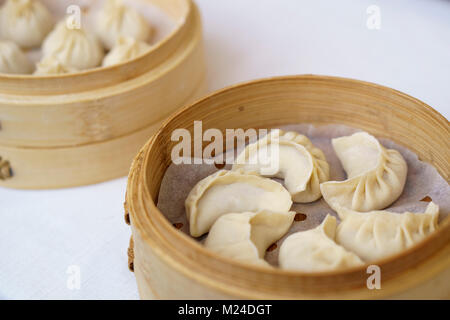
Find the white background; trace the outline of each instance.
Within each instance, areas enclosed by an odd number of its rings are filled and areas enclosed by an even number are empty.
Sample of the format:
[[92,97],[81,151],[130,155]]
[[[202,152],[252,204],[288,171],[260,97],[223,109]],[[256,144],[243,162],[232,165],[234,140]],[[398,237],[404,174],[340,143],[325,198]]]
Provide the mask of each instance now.
[[[268,0],[197,0],[203,15],[209,82],[211,90],[242,81],[269,76],[307,73],[342,76],[374,82],[400,90],[424,101],[448,118],[450,114],[450,1],[438,0],[332,1]],[[109,182],[80,188],[51,191],[21,191],[0,189],[0,298],[7,299],[134,299],[138,297],[134,276],[127,269],[127,248],[131,230],[123,221],[123,203],[126,179],[122,178]],[[366,10],[372,3],[381,9],[381,30],[369,30],[366,26],[367,15]],[[69,290],[67,268],[72,265],[80,266],[81,286],[79,290]]]

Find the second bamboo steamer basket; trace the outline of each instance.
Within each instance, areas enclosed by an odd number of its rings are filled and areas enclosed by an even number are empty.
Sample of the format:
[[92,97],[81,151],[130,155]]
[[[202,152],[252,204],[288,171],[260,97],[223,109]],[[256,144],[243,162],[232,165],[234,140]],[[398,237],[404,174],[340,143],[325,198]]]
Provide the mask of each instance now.
[[237,128],[271,128],[292,123],[341,124],[363,129],[378,137],[388,138],[415,151],[422,160],[432,164],[448,182],[450,172],[449,151],[450,134],[448,121],[425,103],[395,90],[365,82],[341,78],[308,75],[273,78],[250,82],[225,89],[209,96],[179,111],[166,122],[136,156],[129,174],[125,205],[125,220],[131,225],[132,235],[129,252],[129,266],[134,270],[141,299],[227,299],[231,298],[258,299],[317,299],[408,298],[450,298],[450,216],[442,221],[437,231],[418,244],[399,254],[373,263],[381,267],[381,290],[369,290],[366,285],[368,276],[366,266],[341,271],[321,273],[306,273],[264,268],[246,265],[209,251],[196,241],[173,227],[156,206],[159,190],[165,171],[171,162],[171,150],[177,142],[171,141],[171,133],[177,128],[186,128],[193,134],[193,121],[202,120],[203,129],[216,128],[221,130]]
[[191,0],[133,0],[155,6],[174,21],[173,31],[154,46],[149,52],[134,60],[105,68],[98,68],[74,74],[54,76],[21,76],[0,74],[0,186],[32,189],[69,187],[94,183],[126,175],[134,155],[167,116],[178,108],[202,95],[206,91],[205,66],[200,13]]

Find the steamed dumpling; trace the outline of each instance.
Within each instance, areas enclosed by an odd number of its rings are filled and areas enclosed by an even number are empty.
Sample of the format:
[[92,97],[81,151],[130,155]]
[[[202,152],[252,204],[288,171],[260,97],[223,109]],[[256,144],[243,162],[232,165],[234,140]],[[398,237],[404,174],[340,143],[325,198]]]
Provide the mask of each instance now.
[[19,74],[28,74],[32,73],[34,68],[33,64],[29,61],[27,56],[21,50],[16,43],[9,41],[0,41],[0,73]]
[[42,48],[43,54],[45,58],[52,56],[59,60],[63,64],[68,67],[82,70],[96,67],[100,65],[104,56],[104,51],[99,41],[94,34],[92,34],[83,29],[72,29],[67,27],[66,20],[62,20],[44,41]]
[[289,229],[295,216],[295,212],[280,212],[261,211],[256,213],[252,212],[236,213],[232,213],[226,214],[217,219],[210,230],[207,238],[205,242],[206,247],[220,254],[246,263],[270,266],[263,258],[268,247],[282,237]]
[[294,202],[306,203],[315,201],[321,197],[320,183],[329,180],[329,166],[323,153],[320,149],[314,147],[310,140],[305,136],[295,132],[284,132],[280,130],[272,130],[268,135],[254,143],[247,146],[243,152],[238,156],[232,169],[242,169],[247,172],[255,171],[264,176],[282,178],[287,189],[292,196]]
[[320,186],[325,201],[335,210],[339,207],[344,207],[362,212],[381,209],[385,208],[395,201],[402,193],[406,181],[407,171],[407,164],[399,152],[392,149],[385,149],[376,138],[365,132],[360,132],[352,135],[335,139],[332,140],[333,147],[347,174],[348,179],[344,181],[331,181],[322,183]]
[[40,61],[37,65],[37,67],[34,73],[34,75],[54,75],[70,73],[74,73],[78,71],[77,69],[70,67],[65,65],[56,58],[52,56],[49,56]]
[[286,238],[281,245],[279,253],[279,264],[282,269],[294,270],[308,272],[328,271],[358,266],[364,263],[357,255],[352,252],[348,251],[334,241],[336,233],[336,218],[328,214],[323,223],[314,229],[295,233]]
[[7,0],[3,7],[0,10],[0,37],[9,40],[16,42],[20,46],[26,48],[40,46],[44,39],[51,30],[54,24],[54,21],[52,16],[45,6],[40,2],[36,0]]
[[144,42],[136,40],[132,38],[128,37],[119,37],[118,41],[114,47],[106,56],[103,61],[103,66],[108,66],[116,64],[130,60],[142,55],[146,52],[150,50],[151,46]]
[[190,224],[190,232],[192,236],[197,237],[207,233],[216,220],[221,216],[227,213],[258,212],[263,210],[267,210],[277,212],[288,212],[292,204],[292,202],[289,192],[279,183],[275,181],[261,177],[255,174],[247,174],[242,172],[221,170],[201,180],[191,191],[186,199],[185,204],[187,218]]
[[106,49],[111,49],[115,44],[120,36],[125,36],[133,38],[136,40],[145,42],[148,41],[152,33],[152,29],[147,20],[138,12],[133,8],[124,5],[122,0],[107,0],[103,8],[99,13],[97,19],[97,33]]
[[385,211],[375,211],[362,213],[353,211],[345,208],[339,208],[337,211],[341,221],[337,231],[336,241],[343,246],[359,255],[363,260],[370,261],[377,260],[394,254],[404,250],[423,239],[432,232],[436,230],[439,213],[439,207],[430,201],[425,213],[413,213],[407,212],[402,214]]

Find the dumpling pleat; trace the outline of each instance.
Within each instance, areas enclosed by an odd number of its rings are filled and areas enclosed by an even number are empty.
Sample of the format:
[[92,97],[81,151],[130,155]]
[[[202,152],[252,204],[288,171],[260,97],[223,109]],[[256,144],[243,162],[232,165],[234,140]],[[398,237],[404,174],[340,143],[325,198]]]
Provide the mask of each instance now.
[[385,211],[357,212],[343,207],[338,208],[338,215],[342,219],[337,229],[336,241],[345,248],[355,253],[367,262],[383,258],[397,253],[408,248],[422,240],[436,229],[439,212],[439,207],[431,202],[424,213],[396,213]]
[[[335,210],[339,207],[345,207],[354,210],[364,212],[385,208],[395,201],[399,197],[403,190],[406,181],[407,165],[400,153],[395,150],[387,150],[373,137],[366,133],[357,133],[352,136],[335,139],[333,141],[333,146],[340,159],[347,171],[347,175],[352,178],[342,181],[330,181],[322,183],[320,186],[322,194],[326,202]],[[377,151],[377,161],[368,161],[364,148],[372,150],[371,154],[375,154],[375,146]],[[375,163],[375,167],[363,171],[364,161]],[[361,146],[362,151],[358,154],[349,156],[355,147]],[[352,165],[358,167],[357,171],[352,171]],[[357,148],[355,152],[359,152]],[[358,157],[362,157],[360,161]],[[371,147],[363,145],[366,144]]]

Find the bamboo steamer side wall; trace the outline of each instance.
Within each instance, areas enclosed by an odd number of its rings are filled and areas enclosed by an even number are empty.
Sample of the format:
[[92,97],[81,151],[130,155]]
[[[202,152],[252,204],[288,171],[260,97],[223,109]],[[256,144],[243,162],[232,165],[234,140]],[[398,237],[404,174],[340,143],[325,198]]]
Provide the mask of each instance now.
[[[183,298],[190,289],[194,298],[219,298],[223,297],[248,298],[372,298],[428,296],[448,297],[450,286],[449,276],[450,222],[447,218],[435,233],[419,244],[393,257],[376,262],[382,269],[382,290],[368,290],[366,286],[367,273],[364,267],[328,273],[306,273],[290,272],[278,269],[268,270],[241,264],[208,251],[192,239],[172,227],[155,206],[162,178],[170,162],[171,149],[177,143],[170,140],[172,131],[179,128],[188,128],[192,133],[194,120],[203,120],[203,129],[217,128],[223,131],[227,128],[268,128],[285,124],[306,122],[316,124],[340,123],[363,129],[377,136],[391,139],[414,150],[420,158],[434,165],[443,177],[448,180],[450,169],[448,161],[449,151],[449,126],[447,120],[422,102],[389,88],[354,80],[317,76],[292,76],[255,81],[226,89],[203,99],[172,116],[141,151],[135,159],[130,173],[127,191],[127,209],[130,215],[135,246],[135,268],[138,283],[142,297]],[[444,283],[435,292],[431,291],[430,281]],[[421,292],[418,287],[428,291]]]
[[[100,142],[72,147],[48,148],[36,148],[0,146],[0,157],[6,161],[11,169],[12,177],[5,179],[0,179],[0,186],[9,188],[30,189],[47,189],[71,187],[96,183],[124,176],[128,173],[133,157],[139,149],[152,135],[161,124],[163,120],[159,120],[142,129],[121,137]],[[188,103],[194,101],[203,95],[207,89],[205,81],[201,81],[196,86],[195,91],[182,102]],[[181,107],[181,103],[174,107]]]

